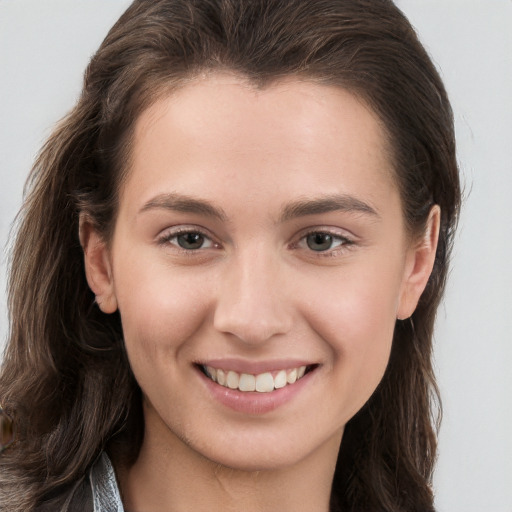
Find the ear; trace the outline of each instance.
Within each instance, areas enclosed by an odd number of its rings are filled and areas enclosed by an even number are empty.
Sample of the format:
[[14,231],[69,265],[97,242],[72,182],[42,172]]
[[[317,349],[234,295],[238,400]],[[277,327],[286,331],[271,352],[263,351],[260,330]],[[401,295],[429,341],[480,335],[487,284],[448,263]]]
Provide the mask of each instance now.
[[434,205],[431,209],[423,235],[417,240],[412,243],[407,255],[401,293],[397,313],[397,318],[402,320],[410,317],[416,308],[419,300],[426,286],[434,265],[439,235],[440,221],[441,212],[439,205]]
[[79,226],[79,236],[84,255],[86,277],[90,288],[96,296],[96,301],[101,310],[106,314],[114,313],[118,308],[115,294],[110,255],[106,242],[104,240],[85,217],[81,215]]

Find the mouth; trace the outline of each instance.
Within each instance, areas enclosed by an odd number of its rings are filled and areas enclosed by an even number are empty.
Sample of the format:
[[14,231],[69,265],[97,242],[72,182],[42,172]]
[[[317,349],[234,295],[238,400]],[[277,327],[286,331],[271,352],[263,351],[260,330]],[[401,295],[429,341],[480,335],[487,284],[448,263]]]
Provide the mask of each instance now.
[[281,389],[294,384],[316,368],[319,365],[311,365],[256,374],[240,373],[233,370],[220,369],[205,365],[198,365],[204,375],[214,382],[223,387],[244,392],[249,392],[270,393],[278,389]]

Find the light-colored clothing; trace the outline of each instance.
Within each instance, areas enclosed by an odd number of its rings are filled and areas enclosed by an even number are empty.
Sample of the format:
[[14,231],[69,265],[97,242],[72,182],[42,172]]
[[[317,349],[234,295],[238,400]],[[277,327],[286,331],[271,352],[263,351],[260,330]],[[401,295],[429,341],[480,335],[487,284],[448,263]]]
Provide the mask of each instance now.
[[88,476],[92,491],[93,509],[94,512],[124,512],[123,506],[113,466],[105,452],[104,451],[91,469]]

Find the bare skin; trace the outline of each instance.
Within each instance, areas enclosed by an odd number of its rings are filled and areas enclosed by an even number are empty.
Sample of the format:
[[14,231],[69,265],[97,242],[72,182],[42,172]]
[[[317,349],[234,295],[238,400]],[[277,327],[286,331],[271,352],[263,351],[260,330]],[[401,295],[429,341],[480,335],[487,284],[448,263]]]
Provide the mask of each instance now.
[[280,509],[287,511],[328,511],[332,480],[340,439],[333,438],[320,450],[291,466],[274,470],[250,471],[232,469],[206,459],[199,453],[190,451],[187,444],[177,439],[163,449],[160,443],[161,436],[149,436],[145,440],[142,451],[135,466],[126,471],[118,472],[126,512],[142,512],[147,510],[153,512],[199,510],[240,511],[256,512]]
[[[131,512],[183,512],[193,510],[298,511],[327,512],[337,455],[347,421],[364,405],[382,378],[389,358],[395,320],[410,317],[430,275],[434,260],[439,222],[439,208],[433,207],[424,236],[413,240],[407,235],[385,135],[376,115],[350,93],[338,88],[290,79],[258,91],[233,74],[212,74],[195,81],[151,106],[137,121],[131,169],[121,191],[120,206],[113,237],[109,245],[84,221],[81,233],[89,284],[105,314],[120,310],[130,364],[144,395],[145,437],[139,459],[132,468],[117,468],[126,509]],[[261,381],[277,383],[271,391],[244,391],[245,382]],[[228,386],[223,380],[230,371],[240,389]],[[284,387],[278,387],[279,374],[286,376]]]

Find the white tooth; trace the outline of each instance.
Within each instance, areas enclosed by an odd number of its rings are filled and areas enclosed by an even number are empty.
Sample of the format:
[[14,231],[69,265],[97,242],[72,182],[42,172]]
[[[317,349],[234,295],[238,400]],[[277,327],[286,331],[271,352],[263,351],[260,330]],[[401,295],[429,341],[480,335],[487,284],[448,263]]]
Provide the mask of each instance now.
[[255,379],[254,375],[253,375],[242,373],[240,376],[239,380],[238,389],[241,391],[255,391],[256,388]]
[[297,369],[292,369],[287,375],[287,380],[288,384],[292,384],[296,382],[297,378]]
[[274,379],[274,383],[275,389],[279,389],[285,387],[287,383],[287,378],[286,371],[282,370],[277,373],[277,374]]
[[213,367],[207,366],[206,369],[206,371],[213,381],[216,381],[217,379],[217,373],[215,369]]
[[226,384],[226,375],[224,371],[220,369],[217,369],[217,376],[216,374],[218,384],[225,386]]
[[229,388],[233,389],[237,389],[239,385],[239,376],[237,373],[233,371],[229,371],[227,374],[226,379],[226,383]]
[[[305,373],[306,369],[306,366],[301,366],[298,370],[297,375],[297,379],[299,379],[303,377]],[[217,377],[218,379],[218,375],[217,373]]]
[[256,391],[261,392],[270,392],[274,390],[274,379],[269,372],[257,375],[255,382]]

